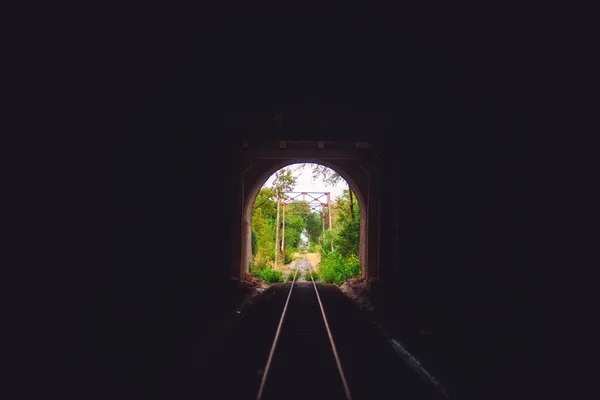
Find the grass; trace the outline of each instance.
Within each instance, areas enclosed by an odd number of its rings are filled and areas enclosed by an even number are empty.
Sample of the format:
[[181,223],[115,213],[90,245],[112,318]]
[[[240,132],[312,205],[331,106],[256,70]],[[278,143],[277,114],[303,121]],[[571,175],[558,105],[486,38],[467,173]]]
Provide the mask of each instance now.
[[319,266],[319,270],[321,278],[324,282],[337,284],[339,287],[346,279],[360,274],[360,263],[358,257],[354,255],[345,258],[335,251],[323,256]]
[[292,281],[294,279],[294,275],[298,272],[297,271],[293,271],[288,274],[287,279],[288,281]]
[[315,271],[311,272],[313,273],[307,272],[304,276],[304,277],[307,281],[311,281],[311,277],[312,275],[312,280],[316,280],[315,281],[319,280],[319,274]]
[[268,268],[264,268],[262,269],[252,269],[250,272],[254,275],[262,279],[265,283],[270,284],[278,282],[284,282],[283,272]]

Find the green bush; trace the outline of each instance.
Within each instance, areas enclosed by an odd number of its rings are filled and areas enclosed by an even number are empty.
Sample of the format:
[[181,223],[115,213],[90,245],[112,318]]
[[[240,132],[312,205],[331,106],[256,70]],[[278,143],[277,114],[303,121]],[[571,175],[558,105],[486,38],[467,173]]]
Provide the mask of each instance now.
[[283,273],[281,271],[277,271],[270,268],[265,268],[263,269],[254,269],[249,271],[254,275],[264,280],[266,284],[271,284],[277,282],[282,282],[284,281],[283,277]]
[[323,257],[319,266],[320,277],[325,282],[340,285],[347,279],[353,276],[360,274],[360,263],[358,257],[353,254],[347,257],[343,257],[338,251],[330,251],[327,255]]
[[267,266],[268,258],[264,253],[260,252],[259,253],[254,259],[253,266],[257,269],[265,269]]
[[284,264],[288,264],[295,260],[294,256],[295,248],[294,250],[291,246],[286,246],[285,249],[285,255]]
[[336,236],[335,232],[332,230],[325,230],[322,235],[323,241],[321,246],[320,251],[322,257],[327,256],[331,251],[331,247],[332,241],[335,245],[335,240]]
[[312,280],[313,280],[317,281],[319,278],[318,272],[314,271],[312,273],[308,272],[304,275],[304,277],[307,281],[311,281],[311,274],[312,276]]
[[252,230],[251,243],[252,251],[252,255],[255,257],[258,251],[258,240],[259,242],[258,234],[253,228]]
[[294,275],[295,275],[297,271],[293,271],[288,274],[287,279],[288,281],[292,281],[294,279]]
[[334,248],[344,257],[348,257],[353,254],[358,254],[358,249],[360,233],[360,222],[358,218],[357,219],[344,221],[340,230],[337,236],[334,240]]

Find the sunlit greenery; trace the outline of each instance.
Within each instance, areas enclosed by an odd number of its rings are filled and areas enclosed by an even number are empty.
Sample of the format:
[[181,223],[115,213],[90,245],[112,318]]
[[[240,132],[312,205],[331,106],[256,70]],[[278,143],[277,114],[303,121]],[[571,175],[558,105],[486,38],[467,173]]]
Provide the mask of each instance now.
[[[351,190],[345,190],[342,196],[332,200],[331,214],[332,228],[328,227],[328,208],[324,208],[324,214],[310,210],[309,206],[304,206],[298,201],[286,207],[285,222],[285,231],[283,227],[283,207],[280,208],[279,232],[280,242],[277,251],[275,244],[277,225],[277,198],[285,199],[285,193],[294,191],[296,180],[291,168],[278,170],[271,186],[262,188],[255,201],[252,217],[252,261],[250,267],[251,273],[269,283],[283,281],[283,275],[279,276],[274,269],[276,252],[278,265],[288,264],[294,260],[294,253],[307,250],[311,253],[320,253],[319,274],[313,275],[326,282],[341,284],[346,279],[360,273],[358,249],[360,230],[360,209],[357,201]],[[331,169],[315,164],[305,164],[296,167],[296,171],[302,168],[312,167],[313,179],[323,179],[326,184],[334,185],[342,178]],[[302,234],[308,238],[308,250],[302,244]],[[284,252],[281,251],[281,240],[284,240]],[[289,274],[285,279],[292,280],[294,274]],[[304,215],[295,211],[304,211]]]
[[296,279],[301,275],[296,272],[296,269],[288,274],[287,279],[288,281],[292,281],[296,276]]
[[250,272],[254,275],[264,280],[266,284],[271,284],[277,282],[282,282],[284,281],[282,272],[269,268],[262,269],[252,269]]
[[338,251],[329,252],[325,257],[323,257],[319,266],[319,272],[321,279],[325,282],[340,285],[348,278],[360,274],[360,265],[358,257],[353,254],[347,257],[342,256]]
[[305,273],[304,277],[307,281],[311,281],[311,275],[313,280],[317,281],[319,279],[319,275],[317,272],[313,271],[314,272],[309,272]]

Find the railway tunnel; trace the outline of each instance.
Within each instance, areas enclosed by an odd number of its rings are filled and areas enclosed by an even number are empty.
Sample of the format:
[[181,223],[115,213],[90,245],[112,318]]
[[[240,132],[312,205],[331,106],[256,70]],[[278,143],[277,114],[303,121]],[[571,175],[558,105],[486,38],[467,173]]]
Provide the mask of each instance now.
[[232,213],[232,233],[238,232],[236,227],[242,226],[240,239],[233,238],[233,249],[241,249],[241,254],[234,253],[232,263],[233,270],[232,275],[238,278],[247,272],[251,253],[250,242],[251,219],[252,207],[259,190],[270,175],[280,168],[299,162],[315,162],[329,167],[341,175],[356,194],[361,212],[360,218],[361,222],[359,250],[363,276],[373,278],[377,276],[378,266],[378,255],[379,209],[377,189],[379,181],[377,170],[377,156],[369,147],[369,142],[282,141],[253,142],[243,141],[234,157],[233,188],[232,199],[241,203],[242,214]]
[[[527,157],[532,145],[530,130],[517,108],[524,106],[517,82],[499,78],[502,63],[485,64],[466,47],[460,52],[443,51],[443,42],[431,38],[379,32],[375,41],[342,45],[312,36],[280,46],[277,56],[263,43],[278,42],[278,35],[268,34],[257,41],[240,34],[235,39],[223,34],[222,43],[200,47],[188,36],[168,36],[173,42],[157,41],[132,53],[122,51],[121,65],[100,97],[115,110],[96,119],[103,129],[83,153],[94,162],[94,199],[83,213],[94,228],[82,248],[94,247],[84,258],[98,267],[78,271],[80,296],[93,306],[89,314],[93,340],[87,351],[73,356],[89,369],[77,371],[71,389],[87,398],[221,398],[203,391],[212,384],[202,365],[216,327],[244,298],[239,279],[246,267],[249,244],[248,207],[264,179],[278,168],[296,162],[318,162],[336,169],[354,188],[361,201],[361,265],[377,311],[390,334],[444,384],[452,398],[515,398],[518,385],[526,385],[526,364],[517,361],[527,352],[529,316],[535,301],[530,297],[531,283],[540,270],[525,257],[533,238],[526,218],[531,166]],[[234,386],[242,380],[233,364],[230,378],[222,384]],[[367,333],[355,342],[356,349],[370,349]],[[391,47],[403,50],[401,59],[390,53]]]
[[[118,318],[107,326],[118,326],[121,335],[113,336],[111,348],[98,356],[117,378],[108,388],[122,388],[162,399],[174,393],[181,399],[193,394],[212,398],[203,390],[218,390],[203,365],[213,347],[215,327],[244,299],[238,283],[248,256],[248,203],[269,173],[291,162],[312,161],[335,167],[352,184],[365,205],[361,241],[362,270],[387,329],[452,395],[468,397],[487,393],[492,399],[499,391],[495,385],[499,377],[510,376],[508,356],[521,347],[512,319],[522,315],[513,296],[523,295],[519,281],[513,281],[509,271],[522,266],[505,263],[517,256],[507,243],[510,218],[503,204],[508,188],[485,176],[502,161],[491,157],[484,161],[452,140],[440,139],[445,145],[430,142],[399,146],[385,139],[366,135],[359,140],[329,140],[299,141],[304,146],[294,150],[294,140],[253,141],[242,138],[229,146],[187,136],[168,139],[170,145],[164,148],[162,139],[152,144],[153,156],[142,155],[145,180],[140,182],[140,174],[130,181],[135,186],[133,200],[119,216],[121,247],[117,256],[132,263],[115,273],[117,281],[104,281],[111,290],[104,293],[102,308]],[[249,369],[236,377],[232,371],[241,372],[237,363],[223,369],[233,374],[219,388],[240,388],[251,373]],[[261,340],[272,339],[278,314],[271,310]],[[263,349],[262,355],[243,349],[251,360],[263,362],[269,345],[248,344]],[[357,348],[370,349],[370,335],[363,334],[353,344]],[[209,164],[197,160],[208,153],[214,153]],[[295,378],[278,376],[286,387]],[[300,314],[289,313],[287,321],[292,324]],[[224,348],[239,349],[234,340]],[[404,377],[384,375],[389,382]],[[410,372],[409,380],[419,380],[418,374]],[[138,337],[150,337],[150,342],[140,343]],[[347,325],[343,329],[352,333],[353,328]],[[267,147],[253,151],[253,145]],[[277,305],[283,306],[280,292]],[[390,341],[388,351],[394,352]]]

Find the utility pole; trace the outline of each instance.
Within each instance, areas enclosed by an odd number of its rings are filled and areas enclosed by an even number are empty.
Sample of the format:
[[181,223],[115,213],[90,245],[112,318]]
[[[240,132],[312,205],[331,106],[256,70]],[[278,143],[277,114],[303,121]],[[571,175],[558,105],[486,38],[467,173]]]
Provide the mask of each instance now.
[[330,193],[327,193],[328,209],[328,228],[331,229],[332,227],[331,207],[330,200]]
[[283,260],[283,264],[285,265],[285,251],[284,253],[285,245],[285,225],[286,203],[283,203],[283,213],[282,217],[283,221],[282,226],[281,248]]
[[[328,225],[330,231],[332,229],[332,225],[331,206],[330,194],[328,191],[327,195],[328,209]],[[333,241],[331,241],[331,251],[334,251]]]
[[280,208],[280,200],[278,196],[277,201],[277,206],[276,227],[276,231],[275,252],[275,259],[274,266],[277,267],[278,254],[279,248],[278,243],[279,245],[279,228]]

